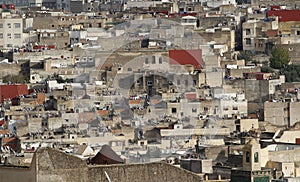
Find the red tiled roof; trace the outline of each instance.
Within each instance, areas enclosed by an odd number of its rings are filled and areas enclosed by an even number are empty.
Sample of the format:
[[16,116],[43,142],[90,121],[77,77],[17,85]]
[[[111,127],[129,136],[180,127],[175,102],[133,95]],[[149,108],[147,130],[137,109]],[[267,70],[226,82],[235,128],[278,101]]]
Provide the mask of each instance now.
[[17,84],[19,85],[0,85],[0,97],[1,97],[0,99],[1,103],[2,103],[4,99],[12,99],[17,97],[21,95],[28,95],[28,89],[27,85]]
[[283,22],[296,21],[300,21],[300,10],[270,10],[268,11],[267,12],[267,17],[278,16],[278,22]]
[[190,65],[193,65],[195,69],[201,69],[202,67],[202,50],[169,50],[169,60],[170,64]]
[[266,33],[268,37],[274,37],[278,35],[278,30],[267,30]]
[[0,134],[9,134],[11,132],[7,129],[3,130],[0,130]]
[[129,105],[133,105],[134,103],[134,105],[141,104],[141,102],[144,100],[129,100]]
[[197,99],[196,98],[196,93],[186,93],[185,96],[186,99],[191,100]]

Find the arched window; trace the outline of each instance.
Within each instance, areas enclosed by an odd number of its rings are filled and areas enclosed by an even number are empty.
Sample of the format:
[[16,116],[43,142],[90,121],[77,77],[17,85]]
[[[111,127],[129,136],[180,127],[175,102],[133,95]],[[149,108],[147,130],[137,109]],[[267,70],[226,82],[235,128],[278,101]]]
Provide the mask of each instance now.
[[249,164],[250,160],[250,152],[248,150],[246,153],[246,162],[248,162]]
[[162,64],[162,57],[159,57],[159,64]]
[[152,64],[155,64],[156,60],[155,62],[155,56],[152,56]]
[[254,162],[257,163],[259,162],[259,156],[258,152],[255,152],[254,155]]

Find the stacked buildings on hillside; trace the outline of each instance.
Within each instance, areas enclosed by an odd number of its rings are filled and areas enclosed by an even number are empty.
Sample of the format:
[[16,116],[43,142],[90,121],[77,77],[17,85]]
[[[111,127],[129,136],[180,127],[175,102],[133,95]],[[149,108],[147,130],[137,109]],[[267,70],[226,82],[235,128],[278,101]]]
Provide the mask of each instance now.
[[[164,174],[173,179],[178,178],[174,171],[191,180],[218,181],[299,181],[299,157],[297,153],[300,142],[299,121],[299,84],[288,82],[282,72],[270,73],[264,69],[269,63],[272,48],[279,45],[288,51],[291,64],[298,64],[299,13],[297,1],[278,2],[274,1],[183,1],[40,1],[14,1],[15,6],[2,5],[0,23],[0,66],[1,72],[0,97],[0,163],[5,172],[0,175],[9,181],[22,179],[23,174],[30,181],[46,180],[45,166],[40,157],[44,155],[47,163],[60,166],[62,170],[69,169],[76,174],[79,168],[85,169],[82,175],[88,180],[96,179],[94,172],[99,171],[105,175],[98,178],[103,180],[109,172],[114,174],[114,179],[125,180],[115,174],[112,169],[133,169],[136,163],[151,163],[143,166],[146,178],[150,176],[148,168],[152,166],[159,179]],[[68,181],[79,180],[57,171],[55,166],[48,172],[55,182],[60,178]],[[20,178],[7,174],[13,174],[16,170],[20,170]],[[95,165],[114,165],[109,170]],[[71,169],[58,161],[69,161]],[[188,170],[198,175],[174,168],[175,166]],[[170,174],[161,172],[161,168],[169,169]],[[251,60],[243,55],[252,54]],[[81,165],[75,166],[73,159]],[[162,161],[167,164],[153,163]],[[17,168],[30,168],[23,170]]]

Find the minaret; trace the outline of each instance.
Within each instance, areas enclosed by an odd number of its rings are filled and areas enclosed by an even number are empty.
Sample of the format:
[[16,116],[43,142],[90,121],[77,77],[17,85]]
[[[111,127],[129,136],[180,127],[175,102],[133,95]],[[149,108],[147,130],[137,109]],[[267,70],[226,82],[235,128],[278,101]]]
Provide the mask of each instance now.
[[250,171],[254,171],[261,170],[261,166],[260,164],[261,160],[260,155],[261,157],[260,152],[261,150],[259,142],[255,139],[253,138],[246,144],[245,145],[243,149],[243,170]]

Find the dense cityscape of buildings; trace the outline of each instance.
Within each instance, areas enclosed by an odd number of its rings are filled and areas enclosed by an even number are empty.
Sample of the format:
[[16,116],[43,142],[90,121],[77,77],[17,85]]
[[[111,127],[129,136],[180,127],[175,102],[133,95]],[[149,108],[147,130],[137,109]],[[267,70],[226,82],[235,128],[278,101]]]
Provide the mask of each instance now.
[[153,1],[125,0],[5,0],[0,3],[0,181],[174,181],[295,182],[300,181],[300,77],[300,0],[276,1],[258,0],[157,0]]

